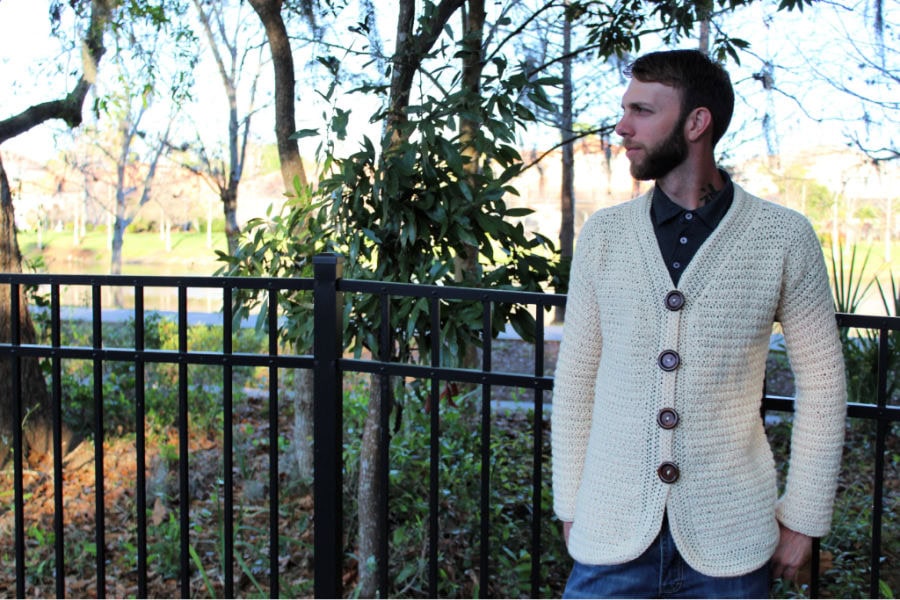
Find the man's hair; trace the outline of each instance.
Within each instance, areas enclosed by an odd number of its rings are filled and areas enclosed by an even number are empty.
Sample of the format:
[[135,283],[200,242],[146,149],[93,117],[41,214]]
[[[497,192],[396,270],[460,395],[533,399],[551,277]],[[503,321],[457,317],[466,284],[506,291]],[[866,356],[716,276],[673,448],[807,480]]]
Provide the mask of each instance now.
[[714,147],[727,130],[734,108],[734,93],[729,75],[722,65],[712,60],[708,56],[697,50],[673,50],[655,52],[639,57],[624,70],[626,75],[645,83],[651,82],[660,83],[673,87],[680,91],[682,100],[681,113],[682,119],[697,107],[706,107],[712,115],[712,143]]

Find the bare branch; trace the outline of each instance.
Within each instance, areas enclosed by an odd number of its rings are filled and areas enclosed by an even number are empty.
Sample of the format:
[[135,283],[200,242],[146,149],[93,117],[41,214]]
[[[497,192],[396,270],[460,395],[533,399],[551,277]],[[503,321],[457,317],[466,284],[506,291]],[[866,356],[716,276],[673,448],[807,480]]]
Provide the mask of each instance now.
[[603,126],[578,132],[554,145],[540,155],[522,168],[523,172],[535,166],[551,154],[561,147],[592,135],[609,135],[614,129],[614,125],[605,125]]

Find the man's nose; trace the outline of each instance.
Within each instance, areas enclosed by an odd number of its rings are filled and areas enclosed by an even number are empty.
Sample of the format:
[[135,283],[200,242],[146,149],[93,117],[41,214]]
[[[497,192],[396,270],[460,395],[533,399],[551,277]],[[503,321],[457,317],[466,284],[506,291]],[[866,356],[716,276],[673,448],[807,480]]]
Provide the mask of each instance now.
[[623,115],[616,124],[614,128],[615,133],[625,138],[630,130],[626,121],[626,116]]

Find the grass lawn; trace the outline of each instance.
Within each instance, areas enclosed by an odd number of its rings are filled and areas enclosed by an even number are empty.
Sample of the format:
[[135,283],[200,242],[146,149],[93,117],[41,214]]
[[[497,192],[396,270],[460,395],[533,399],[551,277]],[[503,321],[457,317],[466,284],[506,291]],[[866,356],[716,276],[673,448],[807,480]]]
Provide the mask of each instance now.
[[[208,247],[206,232],[171,232],[170,249],[157,232],[143,233],[127,233],[124,238],[122,273],[130,275],[212,275],[221,265],[215,253],[216,249],[225,251],[227,247],[223,232],[215,232],[212,237],[212,247]],[[18,238],[20,247],[27,261],[33,263],[42,258],[44,266],[38,270],[53,273],[103,274],[110,272],[110,254],[109,243],[105,229],[98,229],[89,233],[76,245],[71,231],[44,231],[42,238],[42,249],[38,248],[37,232],[20,232]],[[853,280],[859,279],[862,287],[872,283],[858,312],[869,314],[884,314],[885,310],[875,280],[890,294],[892,273],[900,286],[900,242],[894,242],[887,262],[884,242],[858,243],[854,257],[852,247],[841,248],[841,253],[845,279],[852,266]],[[827,267],[832,271],[832,248],[828,246],[823,249]]]
[[[206,232],[172,232],[170,238],[170,248],[157,232],[144,233],[127,233],[123,240],[123,273],[137,275],[166,274],[180,274],[211,275],[219,266],[215,250],[225,251],[227,247],[223,232],[214,233],[212,237],[212,247],[208,247]],[[58,231],[44,232],[42,238],[42,247],[38,248],[38,237],[36,232],[19,232],[18,237],[19,245],[25,259],[32,262],[42,258],[47,272],[58,273],[81,273],[100,274],[109,272],[111,256],[106,230],[96,230],[89,233],[76,245],[71,231]]]

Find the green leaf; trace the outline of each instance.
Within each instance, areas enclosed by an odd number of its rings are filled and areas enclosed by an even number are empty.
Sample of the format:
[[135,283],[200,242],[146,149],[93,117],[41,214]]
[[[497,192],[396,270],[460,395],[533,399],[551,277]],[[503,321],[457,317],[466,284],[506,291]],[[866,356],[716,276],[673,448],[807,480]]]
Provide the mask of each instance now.
[[290,139],[300,139],[310,137],[319,136],[319,129],[300,129],[290,136]]
[[350,112],[337,108],[335,110],[335,115],[332,120],[332,128],[340,141],[346,139],[347,133],[347,128],[349,121]]
[[510,208],[506,210],[505,215],[508,217],[524,217],[532,214],[535,212],[533,209],[525,207],[520,207],[516,208]]

